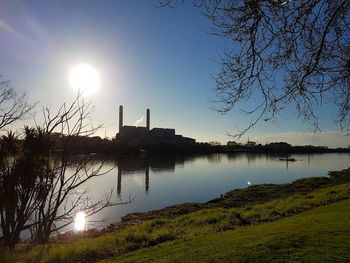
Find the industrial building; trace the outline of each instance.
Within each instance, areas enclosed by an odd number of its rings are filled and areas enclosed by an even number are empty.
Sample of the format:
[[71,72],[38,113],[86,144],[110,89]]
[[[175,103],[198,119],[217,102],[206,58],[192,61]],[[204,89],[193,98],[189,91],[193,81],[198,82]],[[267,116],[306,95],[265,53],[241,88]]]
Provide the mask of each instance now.
[[146,127],[130,126],[123,126],[123,107],[121,104],[119,107],[119,133],[116,134],[116,139],[118,142],[130,144],[148,144],[146,145],[165,144],[177,145],[186,144],[195,144],[195,139],[190,138],[175,134],[175,129],[163,128],[154,128],[150,129],[150,111],[148,108],[146,111]]

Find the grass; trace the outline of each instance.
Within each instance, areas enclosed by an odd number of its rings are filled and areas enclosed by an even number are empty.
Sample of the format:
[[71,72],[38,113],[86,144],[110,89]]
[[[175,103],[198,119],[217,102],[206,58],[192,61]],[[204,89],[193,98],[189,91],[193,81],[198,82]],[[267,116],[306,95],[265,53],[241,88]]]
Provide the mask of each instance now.
[[[163,247],[179,255],[185,255],[186,248],[180,244],[187,243],[191,247],[190,251],[197,253],[197,249],[204,249],[198,253],[208,256],[204,250],[212,251],[211,247],[226,247],[215,239],[223,238],[232,239],[232,242],[243,243],[235,251],[235,255],[243,254],[246,258],[244,233],[250,229],[255,229],[256,224],[263,229],[270,224],[261,224],[274,221],[272,227],[276,223],[280,228],[287,219],[279,220],[294,215],[318,207],[337,202],[341,205],[343,199],[350,199],[350,187],[349,176],[344,180],[344,173],[338,178],[339,172],[334,179],[311,179],[299,180],[291,184],[289,189],[284,185],[280,186],[282,190],[277,191],[278,186],[272,185],[266,185],[250,187],[245,190],[249,195],[240,190],[228,193],[226,199],[215,201],[202,206],[198,205],[193,205],[176,206],[174,216],[160,216],[157,211],[153,214],[148,213],[150,220],[93,238],[86,238],[63,242],[52,242],[47,245],[32,245],[28,243],[19,244],[13,252],[0,247],[0,262],[93,262],[97,260],[124,255],[135,250],[140,250],[135,255],[137,260],[141,251],[148,251],[150,259],[154,255],[152,251],[158,251],[162,257],[169,252],[161,251]],[[268,238],[269,234],[261,236],[259,227],[254,237],[254,231],[250,234],[252,239],[247,248],[256,250],[256,255],[267,252],[266,246],[270,246],[270,251],[278,257],[281,249],[273,250],[274,247],[284,243],[283,253],[287,253],[290,248],[293,252],[295,247],[304,247],[304,243],[308,241],[309,235],[305,235],[304,226],[295,225],[296,229],[288,228],[277,230],[290,239],[292,243],[289,243],[280,236],[277,243]],[[338,232],[339,221],[343,218],[335,218],[331,219],[338,223],[332,226],[327,233],[336,233],[338,238],[343,238],[343,232]],[[226,253],[223,249],[218,252],[225,262],[232,253],[232,249],[226,248]],[[293,235],[300,232],[304,234],[303,238],[293,239]],[[303,218],[299,221],[309,225],[308,218]],[[254,243],[254,239],[260,241],[266,240],[267,244]],[[220,257],[213,256],[213,261],[220,261]],[[236,233],[241,233],[241,240],[236,238]],[[331,212],[342,212],[332,209],[328,217],[332,217]],[[344,225],[347,232],[350,225]],[[204,244],[198,248],[196,244]],[[211,245],[205,240],[211,240]],[[239,206],[231,204],[237,204],[240,199]],[[317,235],[317,229],[313,229]],[[144,248],[152,248],[150,251]],[[345,174],[349,175],[349,170]],[[255,195],[256,200],[252,200]],[[129,260],[129,256],[124,259]],[[169,210],[174,211],[173,207]]]
[[187,240],[180,240],[164,243],[154,247],[141,249],[135,252],[119,257],[105,260],[100,262],[216,262],[350,262],[350,219],[350,200],[346,200],[307,211],[297,215],[269,223],[242,227],[230,231],[193,237]]

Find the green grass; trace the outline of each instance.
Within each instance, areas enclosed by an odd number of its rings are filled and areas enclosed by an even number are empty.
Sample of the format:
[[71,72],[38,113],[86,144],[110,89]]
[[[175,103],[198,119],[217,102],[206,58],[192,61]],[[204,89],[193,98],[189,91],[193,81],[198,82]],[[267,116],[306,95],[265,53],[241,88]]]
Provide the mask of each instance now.
[[350,199],[329,205],[317,208],[273,222],[251,226],[241,227],[230,231],[197,236],[184,240],[179,240],[168,242],[149,248],[144,248],[132,253],[112,259],[105,260],[102,262],[350,262]]

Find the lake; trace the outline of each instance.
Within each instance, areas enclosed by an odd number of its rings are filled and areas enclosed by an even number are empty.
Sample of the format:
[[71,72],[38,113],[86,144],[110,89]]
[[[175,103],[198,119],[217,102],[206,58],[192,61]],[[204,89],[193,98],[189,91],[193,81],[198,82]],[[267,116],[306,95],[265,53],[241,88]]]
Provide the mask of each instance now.
[[87,228],[107,226],[111,223],[116,223],[123,216],[129,213],[153,210],[176,204],[188,202],[205,202],[217,197],[233,189],[248,187],[248,181],[252,184],[274,183],[275,184],[288,183],[301,178],[320,176],[327,176],[327,171],[344,169],[350,167],[350,154],[293,154],[295,162],[280,161],[278,155],[260,154],[236,153],[234,154],[215,154],[187,157],[140,158],[107,162],[105,169],[113,169],[106,174],[91,180],[84,185],[81,190],[86,189],[90,190],[90,196],[96,199],[101,198],[105,193],[113,189],[113,201],[128,201],[130,196],[133,200],[131,203],[107,208],[90,218]]

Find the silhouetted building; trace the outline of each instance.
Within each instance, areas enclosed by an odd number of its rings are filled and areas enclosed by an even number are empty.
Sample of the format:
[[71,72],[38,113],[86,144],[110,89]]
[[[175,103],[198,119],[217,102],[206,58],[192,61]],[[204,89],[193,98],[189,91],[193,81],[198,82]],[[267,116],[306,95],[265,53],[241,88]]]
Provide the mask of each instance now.
[[146,127],[126,126],[123,125],[123,107],[121,104],[119,107],[119,132],[116,136],[116,140],[120,142],[134,144],[146,144],[150,145],[157,144],[170,144],[174,145],[185,144],[195,144],[195,139],[184,137],[181,135],[176,135],[175,129],[163,128],[156,128],[150,129],[150,111],[151,110],[147,109],[146,114]]

